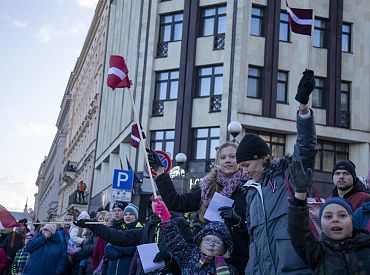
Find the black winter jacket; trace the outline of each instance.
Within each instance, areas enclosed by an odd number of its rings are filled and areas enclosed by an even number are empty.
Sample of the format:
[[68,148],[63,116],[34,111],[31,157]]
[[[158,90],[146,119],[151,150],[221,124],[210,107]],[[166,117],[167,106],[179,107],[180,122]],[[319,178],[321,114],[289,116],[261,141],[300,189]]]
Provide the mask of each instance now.
[[[169,210],[180,212],[190,212],[199,210],[201,203],[201,189],[199,188],[188,193],[178,194],[172,181],[168,174],[161,174],[156,178],[156,182],[159,192],[167,206]],[[247,231],[244,226],[240,227],[233,227],[229,229],[231,233],[234,245],[234,249],[230,258],[226,259],[228,263],[236,267],[239,273],[243,275],[248,259],[248,247],[249,239]],[[240,185],[232,194],[230,198],[234,200],[234,208],[237,213],[242,219],[241,225],[245,225],[246,209],[246,196],[245,189]]]

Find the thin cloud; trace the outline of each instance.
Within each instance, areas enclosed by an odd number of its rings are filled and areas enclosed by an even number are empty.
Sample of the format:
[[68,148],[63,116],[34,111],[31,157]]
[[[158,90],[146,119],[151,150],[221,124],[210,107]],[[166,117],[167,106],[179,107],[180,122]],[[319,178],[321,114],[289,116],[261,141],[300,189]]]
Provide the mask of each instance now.
[[28,23],[26,22],[15,19],[9,22],[11,23],[8,23],[12,26],[13,26],[18,29],[22,29],[28,26]]
[[35,122],[23,121],[14,121],[12,125],[13,127],[9,132],[13,137],[18,138],[43,138],[48,139],[52,138],[55,134],[56,132],[56,128],[55,126],[51,126],[48,124],[44,124]]
[[37,37],[39,41],[40,44],[49,43],[55,40],[55,39],[64,38],[69,36],[73,36],[77,35],[81,33],[85,33],[86,27],[84,23],[80,21],[76,21],[78,22],[75,22],[69,26],[61,27],[57,27],[53,24],[51,23],[43,25],[38,32]]
[[77,0],[77,4],[81,7],[86,8],[95,8],[97,6],[98,0]]

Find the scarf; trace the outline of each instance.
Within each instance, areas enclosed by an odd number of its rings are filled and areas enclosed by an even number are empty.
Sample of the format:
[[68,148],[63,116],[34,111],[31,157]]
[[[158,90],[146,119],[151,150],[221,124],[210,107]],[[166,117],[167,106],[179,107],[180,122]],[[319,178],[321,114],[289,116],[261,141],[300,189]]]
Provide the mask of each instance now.
[[201,199],[203,205],[207,206],[212,198],[208,198],[209,193],[213,183],[213,180],[217,174],[217,180],[216,178],[217,183],[221,186],[221,190],[216,191],[224,196],[230,198],[233,193],[240,184],[241,181],[244,181],[249,179],[248,175],[244,173],[242,169],[238,169],[235,173],[231,175],[227,175],[221,171],[213,170],[209,175],[204,178],[201,184]]
[[217,256],[213,257],[202,254],[202,255],[197,265],[198,268],[200,269],[204,264],[209,263],[211,263],[213,259],[214,261],[216,270],[216,274],[219,275],[230,275],[230,271],[228,266],[223,256]]

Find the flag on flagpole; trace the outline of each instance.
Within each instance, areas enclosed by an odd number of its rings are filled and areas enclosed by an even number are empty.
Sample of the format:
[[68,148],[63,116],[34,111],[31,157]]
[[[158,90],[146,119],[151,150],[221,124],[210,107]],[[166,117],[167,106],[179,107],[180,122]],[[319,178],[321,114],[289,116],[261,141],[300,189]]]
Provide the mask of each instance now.
[[[136,123],[132,125],[131,134],[131,143],[130,141],[132,147],[138,148],[139,146],[140,141],[140,137],[139,130]],[[145,133],[144,133],[140,122],[140,126],[142,134],[143,139],[145,139]]]
[[313,18],[313,10],[311,9],[305,9],[291,8],[288,6],[288,2],[286,2],[289,21],[289,24],[292,32],[299,34],[311,36],[311,32],[313,21],[312,16]]
[[18,224],[16,220],[6,208],[1,205],[0,206],[0,228],[7,228],[18,227],[21,225],[19,224]]
[[137,175],[136,174],[134,170],[133,170],[131,165],[126,155],[126,159],[128,170],[133,172],[134,178],[134,182],[141,182],[141,181]]
[[128,77],[128,69],[125,60],[122,56],[115,55],[111,55],[109,65],[110,63],[110,66],[108,72],[107,85],[114,90],[114,89],[119,88],[130,88],[131,84],[131,82]]

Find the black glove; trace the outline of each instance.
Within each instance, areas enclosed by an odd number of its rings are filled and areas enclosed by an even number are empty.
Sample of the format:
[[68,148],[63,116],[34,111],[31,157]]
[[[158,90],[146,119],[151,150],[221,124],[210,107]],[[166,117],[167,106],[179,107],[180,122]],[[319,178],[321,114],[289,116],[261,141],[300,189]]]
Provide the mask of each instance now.
[[164,166],[158,156],[152,149],[148,148],[146,148],[147,153],[150,166],[152,167],[152,169],[156,170],[160,167],[164,167]]
[[171,262],[172,258],[171,254],[167,252],[158,252],[153,260],[153,262],[157,263],[163,261],[167,262],[167,263]]
[[220,211],[220,216],[224,219],[226,224],[231,225],[236,225],[240,224],[241,220],[241,218],[232,207],[224,206],[217,209]]
[[315,86],[314,72],[312,70],[308,70],[306,69],[303,73],[303,75],[299,83],[296,96],[295,95],[295,99],[299,102],[303,104],[307,104],[309,100],[309,97],[313,90],[314,90]]
[[79,227],[84,228],[86,228],[90,225],[86,224],[86,222],[90,222],[93,220],[87,219],[79,219],[81,220],[74,221],[73,224]]
[[312,171],[309,167],[306,172],[305,172],[301,161],[297,159],[294,159],[290,165],[292,183],[294,187],[295,192],[300,193],[307,193],[311,187],[312,181]]

